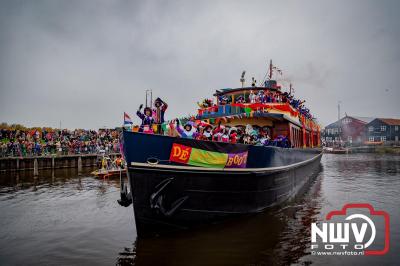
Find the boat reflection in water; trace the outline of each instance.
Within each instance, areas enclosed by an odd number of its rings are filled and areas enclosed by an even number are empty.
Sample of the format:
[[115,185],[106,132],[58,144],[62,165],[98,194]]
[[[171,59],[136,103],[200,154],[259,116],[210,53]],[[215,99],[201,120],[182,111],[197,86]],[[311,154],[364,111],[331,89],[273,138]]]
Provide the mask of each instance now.
[[117,261],[119,265],[286,265],[297,262],[301,258],[309,253],[310,233],[310,224],[316,220],[320,210],[319,201],[321,185],[321,176],[319,172],[314,175],[296,198],[286,204],[259,214],[233,219],[220,224],[206,225],[201,228],[187,231],[182,231],[151,238],[138,238],[132,248],[126,248],[120,253]]

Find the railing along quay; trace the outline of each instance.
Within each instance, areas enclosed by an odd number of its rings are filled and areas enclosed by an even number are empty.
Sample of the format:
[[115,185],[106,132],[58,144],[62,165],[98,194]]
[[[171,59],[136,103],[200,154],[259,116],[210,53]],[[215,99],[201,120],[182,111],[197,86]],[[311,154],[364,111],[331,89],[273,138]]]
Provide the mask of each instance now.
[[[77,168],[80,173],[83,167],[92,167],[97,165],[97,160],[98,156],[102,156],[102,154],[75,154],[73,155],[51,155],[28,157],[8,157],[0,158],[0,172],[15,171],[33,171],[34,175],[38,175],[39,170],[50,169],[73,168]],[[120,153],[111,153],[106,155],[113,159]]]

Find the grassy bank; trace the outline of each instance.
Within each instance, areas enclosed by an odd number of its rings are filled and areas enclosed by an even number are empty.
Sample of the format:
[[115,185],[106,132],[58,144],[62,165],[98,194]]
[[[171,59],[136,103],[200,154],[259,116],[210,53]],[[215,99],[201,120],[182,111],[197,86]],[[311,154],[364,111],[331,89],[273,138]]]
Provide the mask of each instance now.
[[375,148],[375,152],[377,153],[381,153],[396,154],[400,155],[400,147],[396,146],[398,147],[384,146],[378,146]]

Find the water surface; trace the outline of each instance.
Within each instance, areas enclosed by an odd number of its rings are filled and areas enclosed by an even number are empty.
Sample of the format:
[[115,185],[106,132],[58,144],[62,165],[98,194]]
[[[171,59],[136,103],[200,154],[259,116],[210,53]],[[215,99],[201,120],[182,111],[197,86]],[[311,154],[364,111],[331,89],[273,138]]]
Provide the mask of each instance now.
[[[232,265],[327,265],[396,265],[399,259],[400,177],[400,156],[370,154],[338,155],[325,154],[322,159],[320,173],[313,178],[305,194],[289,203],[265,213],[199,229],[155,238],[137,239],[132,208],[119,207],[116,201],[119,196],[119,181],[92,178],[88,173],[79,176],[75,170],[45,171],[36,180],[30,173],[0,174],[0,265],[92,265]],[[380,257],[316,256],[310,255],[310,223],[323,220],[327,213],[350,202],[367,202],[390,213],[391,219],[391,250],[387,255]]]

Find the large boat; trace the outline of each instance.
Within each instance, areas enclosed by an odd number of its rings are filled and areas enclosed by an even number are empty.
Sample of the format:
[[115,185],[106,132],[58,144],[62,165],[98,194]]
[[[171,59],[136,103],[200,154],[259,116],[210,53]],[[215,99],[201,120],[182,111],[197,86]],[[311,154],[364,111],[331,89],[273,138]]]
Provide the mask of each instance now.
[[[126,185],[121,182],[121,205],[128,206],[133,202],[137,233],[140,236],[178,229],[186,229],[209,223],[221,222],[226,219],[242,215],[258,213],[295,197],[319,168],[321,155],[319,126],[313,118],[304,114],[287,99],[283,99],[284,93],[276,81],[271,79],[273,67],[271,62],[269,77],[261,86],[256,86],[254,81],[251,87],[244,87],[244,75],[242,75],[242,87],[229,89],[217,90],[215,94],[217,104],[200,107],[194,121],[200,121],[206,124],[219,124],[228,128],[244,128],[249,125],[268,133],[271,138],[269,145],[234,143],[183,138],[154,134],[147,134],[124,130],[123,135],[123,148],[128,171],[129,188],[131,192],[128,194]],[[269,95],[274,95],[280,98],[278,102],[262,102],[252,99],[253,95],[262,91]],[[290,147],[277,147],[273,140],[285,135]]]

